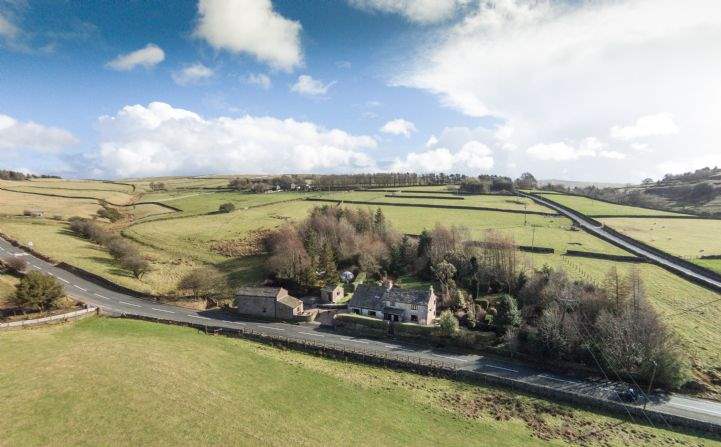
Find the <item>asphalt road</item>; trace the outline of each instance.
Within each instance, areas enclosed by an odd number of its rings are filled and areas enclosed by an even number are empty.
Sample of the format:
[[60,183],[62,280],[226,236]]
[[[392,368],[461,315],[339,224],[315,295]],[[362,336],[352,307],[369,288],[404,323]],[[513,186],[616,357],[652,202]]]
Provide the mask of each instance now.
[[634,244],[626,240],[621,239],[606,231],[605,227],[596,225],[589,221],[586,216],[578,212],[571,212],[546,199],[534,195],[520,194],[538,202],[550,208],[571,219],[585,229],[594,234],[612,241],[623,247],[630,252],[653,261],[686,276],[691,277],[717,291],[721,291],[721,282],[693,270],[689,269],[683,265],[657,255],[643,248],[643,246]]
[[[568,377],[542,370],[509,360],[501,360],[473,354],[462,354],[416,346],[393,340],[375,340],[338,334],[311,324],[292,324],[243,320],[234,315],[217,310],[209,311],[196,311],[138,298],[113,291],[58,268],[13,246],[4,239],[0,239],[0,257],[19,256],[28,261],[30,268],[55,277],[62,282],[67,293],[78,300],[112,313],[159,318],[181,322],[207,324],[211,326],[237,329],[243,327],[268,335],[281,335],[292,339],[320,341],[329,345],[344,347],[362,348],[367,351],[382,353],[392,353],[440,361],[464,370],[477,371],[496,376],[597,397],[603,399],[618,401],[618,391],[626,387],[618,382]],[[657,411],[715,424],[721,428],[721,404],[714,402],[676,395],[652,395],[649,399],[648,407]]]

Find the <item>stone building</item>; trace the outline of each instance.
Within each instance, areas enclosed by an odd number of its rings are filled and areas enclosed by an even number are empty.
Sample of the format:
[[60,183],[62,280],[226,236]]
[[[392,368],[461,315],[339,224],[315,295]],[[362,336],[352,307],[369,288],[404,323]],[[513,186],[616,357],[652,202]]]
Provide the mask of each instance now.
[[431,285],[428,289],[403,289],[395,288],[390,284],[384,286],[372,284],[361,284],[357,288],[348,304],[349,311],[353,313],[396,322],[411,322],[426,325],[433,324],[436,316],[436,296]]
[[234,303],[238,313],[245,315],[257,316],[276,319],[289,320],[294,318],[303,314],[303,305],[302,301],[289,295],[287,290],[281,287],[242,287],[236,290]]
[[327,303],[335,303],[339,301],[343,297],[345,292],[343,286],[339,284],[335,285],[327,285],[321,289],[321,301]]

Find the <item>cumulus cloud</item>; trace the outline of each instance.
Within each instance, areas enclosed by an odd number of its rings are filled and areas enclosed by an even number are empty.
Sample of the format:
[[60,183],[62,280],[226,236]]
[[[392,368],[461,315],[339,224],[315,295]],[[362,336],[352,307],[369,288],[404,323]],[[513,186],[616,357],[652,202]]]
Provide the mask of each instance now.
[[470,2],[467,0],[348,0],[351,5],[357,8],[367,11],[376,11],[384,13],[389,13],[401,15],[411,22],[426,24],[440,22],[451,18],[463,4],[464,5]]
[[22,122],[8,115],[0,114],[0,150],[7,150],[11,151],[22,150],[30,150],[42,152],[55,152],[67,147],[76,144],[78,141],[71,133],[61,128],[45,126],[31,121],[26,122]]
[[390,168],[391,172],[443,172],[464,173],[474,175],[491,169],[495,165],[491,149],[484,144],[477,141],[470,141],[463,145],[460,150],[454,152],[444,147],[426,150],[422,152],[410,152],[403,158],[396,158]]
[[100,150],[96,158],[100,170],[108,175],[122,177],[198,174],[212,172],[225,173],[342,172],[374,169],[374,161],[363,150],[376,147],[376,141],[371,136],[353,135],[338,129],[326,129],[311,122],[246,115],[239,118],[220,117],[216,118],[205,118],[193,112],[159,102],[153,102],[146,106],[140,105],[126,106],[112,116],[103,116],[98,120],[101,137]]
[[172,76],[173,80],[178,84],[183,86],[193,84],[199,83],[212,77],[215,73],[212,69],[200,63],[196,63],[185,67],[179,71],[173,73]]
[[291,86],[291,91],[306,96],[325,96],[331,86],[335,85],[335,81],[327,84],[325,84],[321,81],[315,79],[308,75],[300,75],[297,80],[296,83]]
[[240,79],[242,82],[253,85],[256,85],[266,90],[270,88],[272,84],[270,77],[265,74],[260,73],[256,74],[254,73],[250,73]]
[[165,59],[165,54],[163,50],[153,43],[149,43],[144,47],[135,51],[126,54],[122,54],[106,64],[106,67],[114,70],[123,71],[129,71],[138,66],[149,68],[158,64]]
[[629,126],[613,126],[611,129],[611,137],[616,139],[625,140],[631,140],[649,136],[670,135],[679,133],[679,128],[675,123],[671,114],[667,113],[662,113],[658,114],[642,116],[637,119],[635,123]]
[[[681,4],[674,0],[592,0],[572,1],[489,0],[477,3],[462,21],[438,29],[412,52],[403,66],[394,65],[390,84],[417,88],[436,94],[442,104],[473,117],[493,117],[515,129],[506,142],[517,147],[529,148],[541,142],[578,141],[589,135],[605,136],[616,126],[615,136],[623,140],[654,134],[654,152],[643,155],[645,164],[656,164],[668,159],[681,159],[691,155],[700,157],[716,151],[718,121],[721,114],[721,85],[716,74],[721,70],[721,10],[715,0],[695,0]],[[590,164],[581,157],[574,167],[574,175],[611,179],[612,172],[599,170],[598,160]],[[650,124],[637,119],[648,115],[650,111],[662,111],[670,115],[655,115]],[[557,145],[552,151],[567,159],[574,152]],[[560,175],[563,169],[552,167],[539,175]],[[516,159],[521,169],[529,159]],[[678,152],[679,147],[688,148],[683,154]],[[639,157],[634,151],[628,157]]]
[[199,19],[193,35],[204,40],[214,48],[235,53],[247,53],[277,69],[291,71],[302,63],[302,54],[300,42],[301,23],[284,18],[274,10],[270,0],[199,0],[198,7]]
[[618,160],[626,158],[626,154],[619,151],[608,149],[607,145],[595,137],[587,137],[581,141],[578,145],[574,145],[567,142],[560,142],[545,144],[544,143],[533,145],[526,150],[526,154],[535,159],[546,161],[555,161],[560,162],[572,160],[577,160],[586,157],[598,157]]
[[412,133],[417,131],[415,124],[411,122],[401,118],[399,118],[386,122],[380,129],[381,132],[390,134],[395,135],[404,135],[407,139]]

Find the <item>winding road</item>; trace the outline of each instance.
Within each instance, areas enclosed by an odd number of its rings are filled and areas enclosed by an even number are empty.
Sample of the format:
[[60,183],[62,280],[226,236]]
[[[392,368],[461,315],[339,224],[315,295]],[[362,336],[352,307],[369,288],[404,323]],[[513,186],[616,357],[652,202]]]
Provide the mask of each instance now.
[[582,228],[599,237],[608,240],[634,254],[647,259],[681,275],[694,280],[698,283],[702,284],[718,292],[721,292],[721,282],[712,277],[695,270],[689,268],[681,262],[676,262],[670,259],[658,255],[639,244],[635,244],[625,239],[620,238],[611,233],[603,226],[599,226],[595,224],[586,216],[578,212],[571,210],[552,201],[533,194],[519,193],[521,195],[552,209],[576,222]]
[[[624,387],[620,382],[563,376],[509,360],[501,360],[475,354],[463,354],[426,348],[393,340],[378,340],[342,335],[313,324],[290,324],[275,322],[262,322],[243,320],[232,314],[220,310],[206,311],[195,311],[119,293],[82,278],[17,248],[4,239],[0,239],[0,257],[14,256],[25,258],[30,268],[52,276],[62,282],[67,293],[82,302],[95,306],[108,313],[147,317],[233,329],[246,328],[267,335],[281,335],[290,339],[318,341],[341,348],[361,348],[367,352],[383,354],[393,353],[408,357],[431,359],[462,370],[475,371],[491,376],[594,397],[598,399],[618,402],[618,391]],[[721,403],[675,395],[659,395],[650,395],[648,409],[664,415],[671,415],[711,424],[717,431],[721,431]]]

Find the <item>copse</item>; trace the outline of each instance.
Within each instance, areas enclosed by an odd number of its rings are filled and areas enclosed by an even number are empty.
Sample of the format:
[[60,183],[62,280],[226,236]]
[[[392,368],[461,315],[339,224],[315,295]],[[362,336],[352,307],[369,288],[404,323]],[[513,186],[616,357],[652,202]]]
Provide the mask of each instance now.
[[229,213],[235,210],[235,205],[232,203],[224,203],[219,206],[219,210],[217,210],[221,213]]

